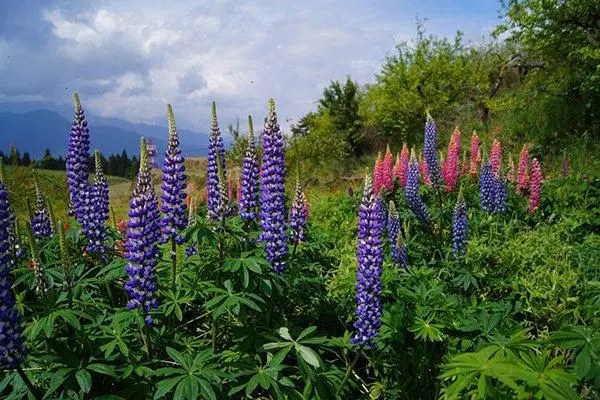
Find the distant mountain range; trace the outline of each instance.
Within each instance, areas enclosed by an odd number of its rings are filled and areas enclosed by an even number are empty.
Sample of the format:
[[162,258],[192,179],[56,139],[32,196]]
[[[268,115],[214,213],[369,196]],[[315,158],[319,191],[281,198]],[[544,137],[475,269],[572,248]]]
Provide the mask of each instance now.
[[[73,112],[71,107],[39,102],[24,102],[22,103],[0,103],[0,149],[7,154],[13,144],[19,149],[20,153],[29,152],[32,158],[40,158],[46,149],[50,149],[52,155],[65,155],[67,150],[68,136],[71,126],[71,120]],[[167,144],[168,128],[155,125],[132,123],[121,119],[100,117],[85,114],[90,131],[91,149],[98,149],[105,155],[120,153],[125,149],[129,155],[137,155],[139,151],[139,141],[142,136],[152,139],[157,146],[159,155],[164,153]],[[207,154],[209,138],[209,134],[183,129],[178,130],[183,153],[187,156],[202,156]]]

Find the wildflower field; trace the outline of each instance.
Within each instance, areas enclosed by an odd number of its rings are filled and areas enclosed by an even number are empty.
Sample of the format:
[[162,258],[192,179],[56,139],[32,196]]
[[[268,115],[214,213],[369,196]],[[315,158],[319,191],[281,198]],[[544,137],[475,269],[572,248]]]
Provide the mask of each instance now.
[[[519,153],[511,154],[498,139],[485,147],[476,132],[467,135],[455,129],[446,148],[441,142],[434,117],[426,115],[420,144],[410,150],[405,143],[395,157],[389,146],[350,190],[329,190],[304,184],[296,164],[286,162],[286,154],[294,144],[287,143],[279,126],[274,101],[267,102],[265,124],[255,131],[250,118],[242,160],[233,160],[224,147],[214,103],[205,190],[190,191],[172,108],[167,106],[168,147],[161,163],[161,187],[155,186],[145,141],[140,144],[140,166],[124,219],[111,214],[108,183],[99,153],[90,150],[90,133],[79,97],[75,95],[73,123],[68,142],[66,211],[47,197],[36,179],[27,218],[16,218],[13,203],[23,204],[17,182],[3,169],[0,181],[0,395],[4,399],[382,399],[597,399],[600,395],[600,179],[593,169],[571,164],[567,153],[561,161],[544,158],[526,143],[518,143]],[[238,161],[242,170],[237,183],[230,166]],[[93,157],[96,170],[88,168]]]

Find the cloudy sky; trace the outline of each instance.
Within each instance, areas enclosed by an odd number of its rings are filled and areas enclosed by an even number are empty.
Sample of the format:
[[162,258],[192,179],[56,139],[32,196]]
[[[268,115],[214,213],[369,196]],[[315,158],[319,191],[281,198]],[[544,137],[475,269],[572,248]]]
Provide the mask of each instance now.
[[417,18],[425,19],[426,32],[451,37],[457,29],[462,30],[469,41],[481,41],[499,21],[497,0],[315,0],[299,1],[275,0],[253,1],[221,0],[208,1],[114,0],[0,0],[0,102],[40,100],[59,104],[70,102],[72,91],[78,91],[88,112],[107,117],[118,117],[135,122],[164,123],[165,103],[173,103],[179,126],[205,131],[209,128],[209,102],[216,99],[221,122],[226,124],[251,113],[258,121],[264,116],[267,97],[275,97],[281,119],[293,122],[312,109],[325,86],[332,80],[343,79],[348,75],[360,83],[372,82],[386,56],[393,53],[395,42],[414,39]]

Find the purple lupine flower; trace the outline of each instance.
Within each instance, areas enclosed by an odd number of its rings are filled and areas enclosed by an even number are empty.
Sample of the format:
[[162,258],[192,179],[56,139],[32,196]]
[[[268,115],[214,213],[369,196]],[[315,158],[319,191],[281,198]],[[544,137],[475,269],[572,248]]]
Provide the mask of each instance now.
[[207,208],[209,219],[218,220],[224,216],[218,210],[224,211],[221,207],[222,203],[220,195],[219,182],[219,174],[218,170],[220,165],[223,171],[223,176],[226,176],[226,163],[224,147],[218,124],[215,101],[212,106],[211,133],[209,143],[209,147],[207,159]]
[[[19,242],[18,223],[17,219],[12,208],[9,203],[8,208],[8,214],[7,221],[9,222],[8,241],[9,239],[10,252],[14,257],[19,258],[25,253]],[[4,165],[2,157],[0,157],[0,182],[4,182]],[[6,192],[6,186],[5,189]]]
[[494,190],[492,202],[492,213],[497,214],[506,212],[507,208],[508,192],[508,183],[506,179],[501,177],[499,174],[497,175],[494,174],[493,179],[493,184]]
[[152,182],[151,172],[145,140],[142,137],[141,144],[140,168],[134,190],[129,205],[129,220],[127,224],[125,257],[128,263],[125,269],[129,277],[124,287],[129,297],[128,308],[131,310],[137,308],[141,309],[145,317],[146,324],[151,325],[154,321],[148,313],[153,309],[158,307],[158,302],[155,296],[157,289],[156,267],[158,262],[158,241],[160,237],[160,232],[158,203]]
[[381,210],[381,203],[376,197],[373,191],[372,179],[368,174],[365,179],[365,183],[362,200],[358,212],[358,245],[357,258],[358,266],[356,278],[356,293],[355,297],[357,302],[356,313],[357,319],[354,325],[355,333],[350,342],[365,347],[376,347],[374,340],[379,334],[382,312],[381,296],[382,288],[381,280],[383,261],[383,233],[384,229]]
[[429,225],[430,221],[430,216],[426,206],[419,195],[418,191],[419,189],[419,173],[420,171],[419,164],[416,158],[414,150],[411,150],[411,158],[408,166],[407,181],[404,193],[408,206],[422,224]]
[[466,203],[461,189],[453,212],[452,234],[453,246],[453,255],[458,258],[460,256],[466,254],[466,249],[468,226],[468,220]]
[[496,187],[493,171],[490,163],[487,159],[482,162],[481,166],[480,179],[480,208],[485,211],[490,212],[490,213],[494,211],[494,202]]
[[305,206],[303,193],[299,178],[297,178],[296,188],[289,214],[289,226],[291,231],[290,238],[291,242],[297,245],[297,244],[306,240],[305,230],[306,230],[308,214]]
[[425,124],[424,137],[424,146],[423,151],[425,160],[431,181],[436,187],[440,186],[442,182],[437,151],[437,130],[435,122],[429,113],[427,113],[427,119]]
[[406,246],[404,243],[404,236],[399,216],[397,210],[393,201],[389,201],[388,211],[387,225],[389,245],[391,250],[391,257],[395,265],[401,267],[405,270],[407,269],[408,257]]
[[81,210],[85,210],[81,216],[82,233],[88,238],[88,243],[86,247],[87,252],[99,255],[103,259],[110,248],[106,245],[107,235],[107,231],[106,222],[109,217],[109,191],[106,177],[103,172],[101,156],[100,152],[96,149],[95,154],[95,174],[93,183],[89,185],[81,199]]
[[263,133],[263,152],[261,169],[260,173],[261,183],[260,226],[262,230],[259,240],[265,243],[266,258],[271,262],[273,271],[280,273],[286,268],[284,259],[287,253],[287,238],[286,229],[284,184],[285,176],[284,141],[283,135],[278,124],[274,100],[269,98],[268,107],[268,114]]
[[241,179],[240,184],[239,212],[242,219],[248,221],[256,219],[256,209],[258,205],[259,195],[259,169],[258,160],[251,116],[248,116],[248,143],[243,162]]
[[20,317],[16,308],[15,298],[12,291],[12,283],[10,279],[10,273],[13,267],[14,262],[10,251],[9,234],[12,223],[12,210],[10,206],[6,186],[0,177],[0,368],[12,368],[21,364],[25,353],[23,333],[20,323]]
[[160,209],[163,214],[160,224],[162,231],[161,243],[165,243],[171,240],[178,244],[182,243],[184,238],[180,234],[182,230],[186,228],[188,222],[185,203],[186,195],[185,191],[186,187],[186,179],[184,162],[185,160],[181,153],[180,145],[173,112],[171,105],[167,104],[167,112],[169,128],[168,146],[165,155],[162,171],[162,193],[161,197],[162,203]]
[[[194,199],[190,198],[188,210],[188,214],[187,225],[189,227],[194,225],[196,221],[196,212]],[[186,257],[191,257],[197,253],[197,241],[191,240],[187,245],[185,250],[186,252]]]
[[90,157],[90,142],[88,125],[77,92],[73,95],[75,113],[69,137],[68,150],[66,159],[67,183],[69,191],[69,215],[75,216],[80,223],[81,218],[85,211],[80,209],[83,205],[81,200],[87,190],[88,186],[89,172],[88,165]]
[[45,197],[40,188],[37,179],[35,183],[36,197],[36,206],[30,221],[33,234],[35,238],[48,238],[52,236],[54,232],[48,209],[46,205]]

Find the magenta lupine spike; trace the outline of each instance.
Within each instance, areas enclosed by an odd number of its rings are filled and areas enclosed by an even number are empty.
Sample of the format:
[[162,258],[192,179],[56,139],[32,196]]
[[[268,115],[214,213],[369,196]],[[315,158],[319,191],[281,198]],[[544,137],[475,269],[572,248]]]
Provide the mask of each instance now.
[[187,213],[185,200],[187,196],[185,190],[186,188],[185,159],[181,154],[179,139],[172,107],[168,103],[167,108],[168,127],[169,131],[167,148],[165,154],[162,170],[161,201],[160,209],[162,213],[162,217],[160,223],[162,233],[161,238],[161,243],[166,243],[171,240],[177,244],[181,244],[184,240],[180,233],[187,227]]
[[305,202],[305,197],[303,197],[303,193],[299,179],[297,177],[296,187],[289,214],[290,239],[292,243],[297,244],[306,240],[305,230],[306,230],[308,214]]
[[537,158],[533,158],[531,165],[531,178],[529,191],[530,193],[530,200],[528,210],[532,214],[536,212],[539,206],[541,187],[543,178],[542,173],[541,166]]
[[281,273],[285,270],[285,258],[288,252],[285,211],[285,194],[284,190],[285,176],[284,139],[278,123],[274,100],[269,98],[268,107],[268,114],[263,133],[263,149],[261,171],[260,170],[261,184],[260,225],[262,230],[259,240],[265,243],[266,258],[270,261],[273,271]]
[[381,203],[373,192],[371,177],[367,173],[362,200],[358,212],[358,245],[357,258],[358,266],[356,278],[356,321],[354,325],[355,332],[350,343],[365,347],[376,348],[375,339],[379,334],[379,330],[381,326],[382,308],[381,294],[382,290],[381,280],[383,263],[383,229],[382,213],[380,207]]
[[146,324],[151,325],[153,320],[149,313],[152,309],[158,308],[158,301],[156,297],[157,286],[156,269],[158,262],[158,243],[160,236],[159,212],[158,203],[152,182],[151,171],[145,139],[142,138],[141,143],[140,168],[130,202],[129,207],[125,247],[125,257],[128,263],[125,269],[130,278],[123,287],[129,297],[128,308],[132,310],[138,308],[143,312]]
[[433,185],[432,184],[429,172],[428,166],[425,159],[423,157],[420,153],[418,162],[421,181],[424,185],[431,187]]
[[220,167],[223,171],[223,175],[226,176],[226,163],[224,146],[217,119],[216,105],[214,101],[212,104],[211,131],[207,161],[207,179],[206,183],[207,189],[207,212],[210,219],[219,220],[224,216],[219,214],[219,210],[225,211],[221,206],[221,202],[219,184],[219,177],[217,160],[220,160]]
[[457,126],[451,136],[451,138],[448,147],[447,157],[444,164],[444,174],[445,190],[449,192],[454,190],[458,182],[460,161],[460,147],[461,133]]
[[474,131],[473,131],[470,142],[470,160],[469,171],[470,175],[475,176],[477,175],[479,168],[479,164],[481,163],[480,142],[478,134]]
[[[380,186],[379,190],[385,190],[390,194],[393,190],[393,156],[390,149],[389,145],[388,145],[384,156],[381,164],[380,177]],[[374,193],[378,194],[381,192],[376,192]]]
[[501,168],[502,149],[500,141],[494,139],[491,147],[490,154],[490,163],[492,168],[492,172],[497,175],[499,174],[500,166]]
[[241,189],[238,185],[239,192],[238,199],[240,217],[246,221],[250,221],[256,219],[257,208],[259,200],[259,166],[252,120],[251,116],[248,116],[248,143],[243,161],[241,181],[240,180]]
[[528,169],[529,165],[529,152],[528,145],[524,144],[520,154],[517,172],[517,189],[518,193],[522,194],[528,191],[529,185],[529,173]]
[[66,160],[66,169],[67,183],[69,191],[69,215],[74,216],[81,222],[82,214],[86,211],[79,208],[86,206],[82,204],[81,200],[88,188],[90,151],[90,142],[88,125],[77,93],[73,94],[75,114],[69,136],[68,148]]
[[378,193],[381,191],[383,178],[382,176],[383,154],[379,150],[373,169],[372,177],[373,181],[373,189],[374,193]]
[[427,113],[427,117],[425,125],[424,136],[424,145],[423,152],[430,180],[433,185],[437,187],[441,185],[442,181],[440,173],[440,166],[437,151],[437,128],[435,122],[429,113]]
[[394,171],[396,176],[399,180],[400,185],[403,189],[406,185],[406,180],[408,164],[410,156],[408,147],[404,142]]

